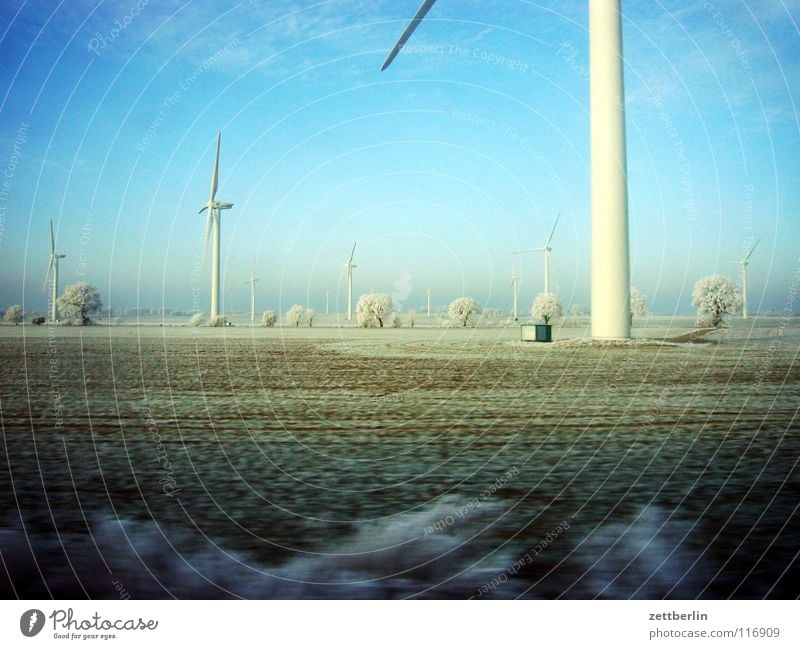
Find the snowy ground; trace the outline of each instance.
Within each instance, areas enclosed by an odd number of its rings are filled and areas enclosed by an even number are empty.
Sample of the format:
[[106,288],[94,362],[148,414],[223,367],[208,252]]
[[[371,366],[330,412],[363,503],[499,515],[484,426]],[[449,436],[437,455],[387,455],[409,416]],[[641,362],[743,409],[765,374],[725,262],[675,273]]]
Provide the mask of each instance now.
[[[570,320],[554,329],[555,344],[520,343],[518,327],[446,328],[420,317],[418,328],[367,330],[336,326],[333,316],[311,329],[230,327],[222,329],[180,327],[187,318],[111,327],[0,327],[0,411],[4,436],[0,549],[11,578],[0,582],[5,595],[118,597],[115,579],[134,597],[797,597],[798,430],[800,321],[771,318],[733,322],[730,330],[708,338],[717,344],[667,345],[655,342],[619,347],[589,347],[575,342],[588,335],[588,319]],[[650,342],[692,330],[693,318],[654,317],[635,324],[634,335]]]

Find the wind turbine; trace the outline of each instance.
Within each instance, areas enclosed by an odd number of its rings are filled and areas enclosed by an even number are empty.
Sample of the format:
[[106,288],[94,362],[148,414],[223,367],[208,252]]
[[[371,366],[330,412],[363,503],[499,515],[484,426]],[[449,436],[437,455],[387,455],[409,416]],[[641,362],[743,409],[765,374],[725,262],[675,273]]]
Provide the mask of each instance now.
[[59,259],[67,257],[63,254],[57,254],[55,250],[55,241],[52,220],[50,222],[51,246],[51,250],[47,272],[43,284],[43,291],[45,289],[52,270],[53,275],[51,313],[51,321],[55,323],[57,315],[58,277],[58,273]]
[[550,253],[552,249],[550,246],[560,215],[559,213],[549,236],[548,237],[544,246],[540,248],[529,249],[513,253],[511,255],[523,254],[530,252],[544,252],[544,294],[550,294],[550,283],[549,279],[550,275]]
[[518,284],[520,277],[516,272],[512,262],[512,271],[511,288],[513,296],[513,317],[514,321],[518,321]]
[[347,270],[348,293],[347,314],[347,320],[352,321],[352,269],[358,267],[352,263],[356,244],[355,242],[349,259],[345,266]]
[[213,226],[212,260],[211,299],[211,312],[210,316],[212,320],[219,315],[220,258],[220,224],[221,210],[232,208],[234,204],[216,201],[216,194],[218,182],[219,159],[221,134],[218,130],[215,161],[212,177],[209,201],[198,213],[208,210],[208,215],[206,223],[205,248],[207,254],[208,240]]
[[[620,0],[588,0],[589,10],[591,171],[592,228],[591,331],[593,338],[610,339],[630,339],[629,296],[630,277],[629,255],[623,72],[622,67],[622,36]],[[382,65],[381,71],[389,66],[436,0],[425,0]]]
[[427,316],[430,317],[431,315],[431,288],[427,288]]
[[747,298],[747,268],[749,264],[749,259],[755,249],[760,241],[760,239],[758,239],[743,259],[738,262],[734,262],[741,265],[742,273],[742,316],[745,320],[749,318]]
[[255,324],[255,284],[258,280],[255,276],[255,267],[256,263],[255,259],[254,259],[250,277],[244,284],[251,284],[251,324]]

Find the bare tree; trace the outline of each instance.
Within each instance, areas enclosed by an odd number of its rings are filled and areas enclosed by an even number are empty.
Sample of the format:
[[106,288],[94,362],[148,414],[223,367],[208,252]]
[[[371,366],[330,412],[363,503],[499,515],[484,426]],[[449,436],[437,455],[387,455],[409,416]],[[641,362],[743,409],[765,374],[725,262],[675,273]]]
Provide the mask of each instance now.
[[22,307],[19,305],[11,305],[5,312],[3,316],[3,320],[7,322],[11,322],[15,324],[19,324],[24,319],[24,313]]
[[741,307],[742,303],[741,296],[736,285],[730,278],[715,274],[702,278],[696,282],[693,291],[693,300],[692,304],[698,307],[698,323],[718,327],[723,324],[724,316],[736,313]]
[[59,311],[67,317],[74,319],[77,324],[88,324],[90,321],[89,315],[99,312],[102,307],[102,302],[100,294],[95,287],[84,282],[80,282],[66,287],[63,294],[58,300]]
[[545,324],[549,324],[550,319],[560,317],[563,312],[562,306],[558,297],[551,293],[540,293],[534,300],[531,310],[532,317],[536,320],[543,320]]
[[478,312],[480,308],[478,302],[471,298],[465,297],[461,297],[456,299],[449,305],[448,314],[452,320],[457,322],[466,327]]
[[356,313],[357,324],[362,327],[383,327],[386,319],[392,311],[392,302],[391,298],[388,294],[376,293],[369,293],[361,296],[357,304]]
[[305,316],[305,310],[303,306],[295,303],[286,314],[285,323],[290,326],[299,327]]

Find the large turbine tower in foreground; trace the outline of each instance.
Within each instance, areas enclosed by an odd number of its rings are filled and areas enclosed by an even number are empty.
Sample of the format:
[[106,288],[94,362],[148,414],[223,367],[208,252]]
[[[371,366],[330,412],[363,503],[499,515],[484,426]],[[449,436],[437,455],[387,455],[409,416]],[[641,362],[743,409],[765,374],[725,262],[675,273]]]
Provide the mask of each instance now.
[[[629,305],[629,262],[624,97],[622,62],[622,40],[620,0],[589,0],[591,151],[592,223],[591,332],[593,338],[610,339],[625,339],[630,337]],[[384,62],[382,71],[389,66],[436,0],[425,0]]]
[[212,260],[211,299],[210,316],[211,320],[215,319],[219,314],[220,259],[220,224],[221,210],[232,208],[234,204],[216,201],[216,194],[218,183],[218,179],[221,133],[218,131],[214,169],[212,176],[209,201],[198,213],[208,210],[206,225],[205,245],[207,252],[208,241],[213,225]]

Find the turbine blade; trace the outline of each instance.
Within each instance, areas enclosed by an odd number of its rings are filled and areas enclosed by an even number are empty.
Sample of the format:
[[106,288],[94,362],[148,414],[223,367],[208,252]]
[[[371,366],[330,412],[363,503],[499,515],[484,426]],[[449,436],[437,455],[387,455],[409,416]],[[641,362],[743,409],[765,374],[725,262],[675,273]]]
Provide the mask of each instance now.
[[436,0],[424,0],[422,5],[404,31],[382,65],[381,70],[382,72],[390,65],[397,55],[402,49],[417,27],[433,5]]
[[201,210],[200,209],[198,213],[201,214],[206,210],[209,209],[209,205],[207,204]]
[[218,131],[218,135],[216,147],[215,161],[211,184],[210,193],[210,197],[209,202],[212,203],[214,202],[218,184],[218,176],[219,160],[221,136],[221,132]]
[[745,259],[745,261],[749,259],[755,249],[760,241],[760,239],[758,239],[744,259]]
[[354,242],[354,244],[348,263],[348,265],[351,265],[352,263],[353,258],[356,245],[357,242]]
[[560,212],[557,216],[556,220],[550,234],[544,247],[548,247],[551,241],[555,231],[558,221],[560,217]]
[[50,220],[50,224],[51,244],[51,255],[55,253],[55,243],[53,225],[52,220]]

